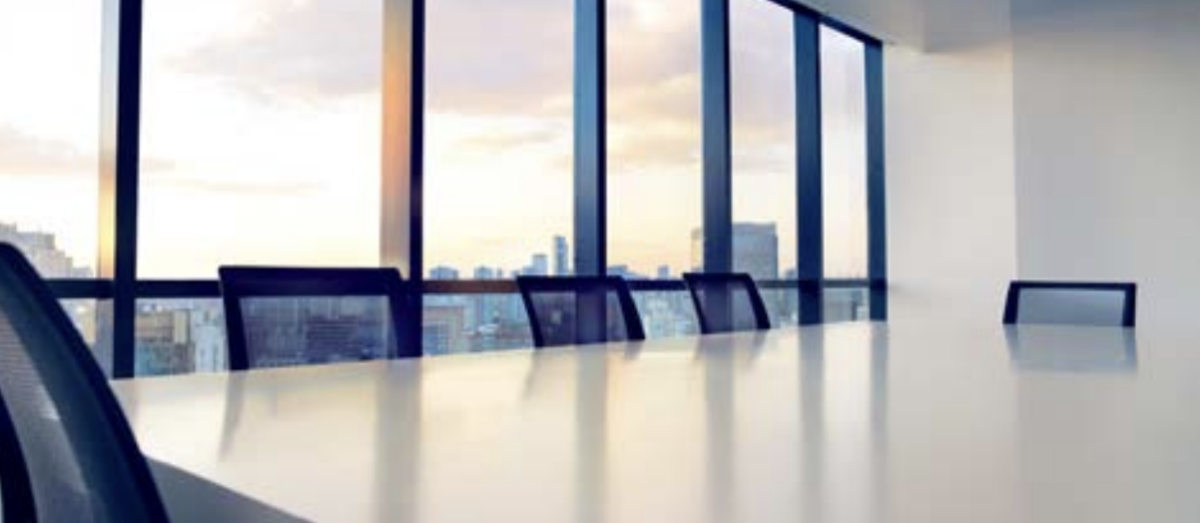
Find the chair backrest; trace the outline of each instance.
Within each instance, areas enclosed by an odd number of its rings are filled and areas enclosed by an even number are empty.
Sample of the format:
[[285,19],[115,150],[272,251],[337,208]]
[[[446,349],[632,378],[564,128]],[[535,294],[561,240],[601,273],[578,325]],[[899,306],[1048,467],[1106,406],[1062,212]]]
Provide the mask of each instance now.
[[229,368],[233,370],[421,356],[421,347],[400,346],[404,318],[409,314],[402,279],[395,268],[294,268],[272,267],[221,267],[219,271],[229,347]]
[[744,273],[685,273],[683,277],[691,294],[703,334],[757,330],[766,330],[771,328],[770,320],[764,302],[752,277]]
[[1009,285],[1003,320],[1004,324],[1033,323],[1047,324],[1100,325],[1134,327],[1136,322],[1136,283],[1023,281],[1014,281]]
[[13,246],[0,243],[0,483],[4,521],[33,521],[86,523],[115,522],[165,522],[168,518],[148,467],[122,411],[89,349],[35,270]]
[[621,277],[610,276],[606,277],[518,277],[517,281],[530,322],[535,346],[541,347],[614,341],[640,341],[645,339],[642,323],[627,283]]

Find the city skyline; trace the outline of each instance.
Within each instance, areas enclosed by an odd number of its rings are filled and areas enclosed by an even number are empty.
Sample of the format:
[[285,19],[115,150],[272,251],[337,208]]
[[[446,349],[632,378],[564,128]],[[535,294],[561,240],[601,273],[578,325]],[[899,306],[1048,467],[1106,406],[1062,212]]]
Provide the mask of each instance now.
[[[381,3],[362,0],[255,0],[196,3],[161,0],[146,5],[139,241],[139,278],[211,278],[220,264],[371,265],[379,261],[381,144]],[[568,2],[521,0],[500,5],[480,0],[447,0],[430,6],[425,209],[426,264],[519,266],[558,231],[572,241],[572,60]],[[698,8],[695,2],[616,0],[609,3],[610,40],[609,131],[609,262],[652,275],[662,266],[687,267],[690,254],[688,233],[701,219],[701,186]],[[12,72],[0,110],[0,218],[57,235],[64,252],[94,266],[99,246],[100,5],[86,0],[49,0],[28,5],[0,6],[0,66]],[[791,99],[789,15],[761,0],[733,2],[735,218],[780,223],[781,265],[794,250],[792,182],[791,120],[779,116],[780,102]],[[835,272],[855,273],[865,249],[862,155],[837,144],[861,141],[858,108],[830,97],[826,109],[827,260]],[[823,32],[823,91],[857,100],[862,47],[826,28]],[[480,26],[474,19],[504,20],[502,36],[494,24]],[[497,68],[497,56],[529,56]],[[21,51],[32,46],[49,52],[36,59]],[[483,37],[496,46],[475,45]]]
[[[795,277],[796,267],[781,269],[778,245],[777,224],[773,223],[734,222],[732,226],[733,238],[734,271],[747,273],[759,280],[770,280]],[[553,268],[550,267],[548,255],[540,252],[528,253],[529,264],[517,268],[505,269],[498,265],[476,265],[469,273],[465,268],[446,265],[437,265],[429,269],[427,278],[433,280],[449,280],[472,279],[480,280],[511,279],[522,275],[543,276],[568,276],[574,273],[567,268],[571,251],[564,235],[555,235],[551,240],[555,259]],[[661,264],[652,271],[642,272],[635,271],[625,264],[608,264],[606,273],[632,279],[679,279],[683,271],[703,271],[703,239],[702,228],[693,228],[691,236],[691,263],[676,270],[667,264]],[[472,278],[464,278],[464,274],[471,274]]]

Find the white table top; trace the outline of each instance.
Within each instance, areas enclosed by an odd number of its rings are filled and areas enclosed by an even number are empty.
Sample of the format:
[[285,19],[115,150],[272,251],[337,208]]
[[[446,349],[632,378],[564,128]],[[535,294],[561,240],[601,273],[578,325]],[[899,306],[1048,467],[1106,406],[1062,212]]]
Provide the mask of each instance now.
[[561,350],[527,351],[131,381],[114,384],[143,448],[154,461],[161,489],[178,521],[459,522],[913,522],[1200,522],[1200,338],[1195,333],[1136,333],[1108,328],[965,326],[894,324],[843,325]]

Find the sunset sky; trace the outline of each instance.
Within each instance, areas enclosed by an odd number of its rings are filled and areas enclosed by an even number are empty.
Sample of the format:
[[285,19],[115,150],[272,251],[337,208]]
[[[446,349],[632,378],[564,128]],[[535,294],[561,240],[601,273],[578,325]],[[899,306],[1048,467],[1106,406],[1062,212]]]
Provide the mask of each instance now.
[[[215,277],[215,267],[224,263],[375,264],[378,259],[382,38],[382,4],[377,0],[147,0],[145,10],[140,268],[141,277]],[[426,266],[447,264],[468,272],[477,265],[519,268],[533,252],[549,253],[553,234],[572,235],[572,5],[568,0],[430,0],[428,6]],[[701,195],[698,0],[609,0],[609,121],[610,261],[648,274],[664,263],[677,272],[690,266],[690,231],[700,223]],[[0,221],[57,234],[65,251],[91,266],[95,257],[101,1],[89,0],[6,0],[0,7],[0,68],[6,72],[0,104]],[[733,0],[735,220],[776,222],[780,225],[781,270],[794,266],[794,104],[790,13],[763,0]],[[827,272],[858,273],[865,262],[865,204],[861,45],[829,30],[823,35],[826,145]]]

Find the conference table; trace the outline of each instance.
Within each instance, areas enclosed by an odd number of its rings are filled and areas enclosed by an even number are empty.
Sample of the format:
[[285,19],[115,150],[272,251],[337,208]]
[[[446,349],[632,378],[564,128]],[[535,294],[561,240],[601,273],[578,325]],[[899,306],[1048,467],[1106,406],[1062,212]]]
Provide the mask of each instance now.
[[336,522],[672,522],[1200,522],[1200,331],[953,323],[929,322],[843,324],[651,341],[131,380],[113,383],[175,521]]

